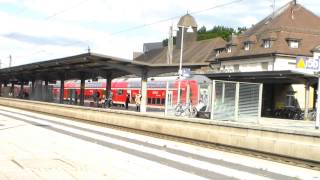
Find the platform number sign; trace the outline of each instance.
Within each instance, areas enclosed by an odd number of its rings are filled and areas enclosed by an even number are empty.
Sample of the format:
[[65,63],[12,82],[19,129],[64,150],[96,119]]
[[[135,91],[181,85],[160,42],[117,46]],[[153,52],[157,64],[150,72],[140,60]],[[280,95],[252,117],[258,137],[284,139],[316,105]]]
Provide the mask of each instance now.
[[302,56],[298,56],[297,58],[296,56],[296,67],[300,69],[304,69],[309,70],[318,71],[319,69],[319,57],[314,59],[309,59],[306,57]]

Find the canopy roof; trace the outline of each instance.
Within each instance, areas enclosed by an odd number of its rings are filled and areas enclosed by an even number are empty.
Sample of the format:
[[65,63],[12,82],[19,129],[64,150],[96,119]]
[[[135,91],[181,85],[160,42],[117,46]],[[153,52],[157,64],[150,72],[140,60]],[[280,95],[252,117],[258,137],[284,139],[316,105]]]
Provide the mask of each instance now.
[[130,74],[134,74],[140,77],[146,66],[137,64],[132,64],[131,60],[98,54],[92,53],[83,54],[67,57],[45,61],[22,65],[4,69],[0,69],[0,80],[8,82],[11,81],[43,80],[77,79],[86,78],[86,79],[98,77],[98,76],[105,77],[109,75],[113,78],[122,76]]

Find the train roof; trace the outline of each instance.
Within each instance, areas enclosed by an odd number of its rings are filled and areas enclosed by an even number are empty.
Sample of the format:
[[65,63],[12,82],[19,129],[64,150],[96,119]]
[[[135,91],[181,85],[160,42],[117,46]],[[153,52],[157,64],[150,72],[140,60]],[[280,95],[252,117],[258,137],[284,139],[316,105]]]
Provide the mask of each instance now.
[[[123,87],[130,88],[137,88],[141,86],[141,78],[117,78],[112,80],[112,84],[114,88],[125,88]],[[166,82],[170,82],[170,85],[177,81],[178,80],[178,76],[170,76],[168,77],[154,77],[148,78],[148,87],[151,88],[162,88],[166,86]],[[95,81],[86,80],[85,84],[86,88],[105,88],[106,86],[106,80],[104,79],[97,79],[99,80]],[[207,83],[211,80],[204,76],[197,75],[193,75],[189,77],[183,77],[182,80],[193,80],[200,84],[203,83]],[[80,86],[80,80],[67,80],[69,81],[65,81],[65,88],[79,88]],[[55,87],[60,86],[60,84],[56,84]]]

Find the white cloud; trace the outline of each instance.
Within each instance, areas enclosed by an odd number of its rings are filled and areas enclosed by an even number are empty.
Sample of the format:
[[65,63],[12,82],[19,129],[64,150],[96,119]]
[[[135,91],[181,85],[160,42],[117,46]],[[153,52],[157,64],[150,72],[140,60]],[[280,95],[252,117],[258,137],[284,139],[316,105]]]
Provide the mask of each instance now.
[[[132,30],[116,34],[112,33],[128,29],[144,24],[148,24],[172,17],[183,15],[188,11],[193,12],[206,9],[221,4],[232,2],[232,0],[203,0],[199,1],[193,0],[138,0],[134,1],[120,0],[54,0],[0,0],[1,9],[0,14],[0,22],[2,25],[0,29],[0,59],[6,60],[11,53],[14,59],[13,64],[17,65],[29,62],[56,58],[85,52],[87,48],[85,44],[69,46],[64,46],[53,42],[43,45],[32,43],[23,42],[13,38],[4,37],[4,35],[15,33],[20,34],[40,40],[44,40],[48,41],[53,38],[82,42],[86,42],[94,52],[125,58],[131,58],[133,51],[141,51],[143,42],[149,42],[160,41],[168,36],[168,28],[171,24],[176,25],[179,18]],[[242,26],[250,26],[263,18],[272,12],[270,0],[253,1],[243,0],[244,1],[229,6],[208,10],[200,13],[194,14],[199,26],[206,25],[208,29],[216,25],[223,25],[235,27]],[[319,14],[320,1],[310,0],[307,2],[300,2],[318,14]],[[281,6],[291,0],[277,0],[277,7]],[[10,4],[10,9],[5,8],[6,4]],[[17,9],[12,10],[13,5]]]

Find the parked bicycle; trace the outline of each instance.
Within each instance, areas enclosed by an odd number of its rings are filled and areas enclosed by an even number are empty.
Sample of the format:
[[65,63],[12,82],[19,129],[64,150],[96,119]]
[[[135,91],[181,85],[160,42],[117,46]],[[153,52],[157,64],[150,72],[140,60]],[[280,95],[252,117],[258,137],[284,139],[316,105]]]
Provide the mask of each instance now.
[[[303,120],[304,118],[304,116],[305,112],[298,108],[284,108],[282,109],[276,109],[274,112],[274,116],[277,117],[287,119],[299,120]],[[315,119],[315,113],[312,109],[312,111],[309,111],[308,115],[308,119],[313,120]]]
[[197,113],[197,108],[190,103],[185,104],[187,105],[183,105],[180,103],[176,105],[175,110],[175,116],[179,116],[190,117],[196,117]]

